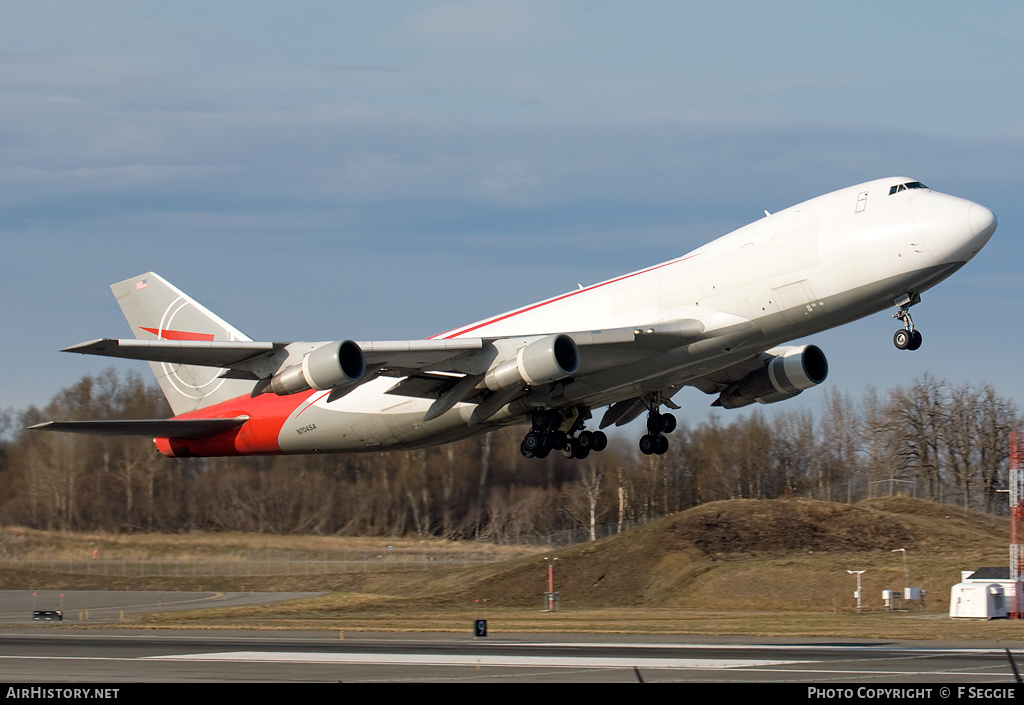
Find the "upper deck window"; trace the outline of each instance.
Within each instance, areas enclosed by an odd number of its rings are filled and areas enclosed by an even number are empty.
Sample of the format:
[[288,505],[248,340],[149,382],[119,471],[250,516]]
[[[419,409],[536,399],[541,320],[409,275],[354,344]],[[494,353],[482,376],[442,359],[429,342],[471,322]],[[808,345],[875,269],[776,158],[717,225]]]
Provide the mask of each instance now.
[[913,182],[908,182],[903,184],[895,185],[890,188],[889,195],[892,195],[899,192],[910,189],[925,189],[929,188],[920,182],[915,181]]

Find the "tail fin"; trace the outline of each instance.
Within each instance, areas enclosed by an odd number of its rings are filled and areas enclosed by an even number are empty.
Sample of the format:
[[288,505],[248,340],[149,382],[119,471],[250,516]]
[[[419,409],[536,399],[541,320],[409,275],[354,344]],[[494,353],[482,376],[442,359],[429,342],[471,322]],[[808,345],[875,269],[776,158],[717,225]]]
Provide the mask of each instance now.
[[[139,339],[189,340],[194,341],[247,341],[251,339],[178,289],[155,273],[149,272],[111,285],[111,289],[135,337]],[[253,381],[221,378],[222,369],[157,362],[149,362],[159,385],[175,415],[213,405],[252,392]]]

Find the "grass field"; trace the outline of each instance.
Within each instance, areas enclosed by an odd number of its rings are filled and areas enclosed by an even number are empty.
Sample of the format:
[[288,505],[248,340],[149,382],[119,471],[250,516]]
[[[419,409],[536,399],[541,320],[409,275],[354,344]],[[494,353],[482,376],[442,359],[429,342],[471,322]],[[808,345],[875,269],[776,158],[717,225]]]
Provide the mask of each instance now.
[[[984,515],[966,515],[923,501],[894,498],[851,505],[800,500],[738,500],[707,504],[600,541],[552,551],[429,540],[233,535],[73,535],[10,529],[1,531],[0,589],[94,589],[324,592],[320,597],[263,606],[157,614],[126,626],[165,628],[235,628],[344,631],[471,631],[473,619],[486,618],[492,633],[553,632],[657,633],[889,639],[1018,641],[1024,633],[1024,620],[955,621],[947,618],[950,588],[960,580],[960,571],[1007,564],[1007,523]],[[69,573],[59,569],[84,553],[116,562],[187,559],[196,564],[235,561],[231,574],[139,576]],[[905,584],[924,587],[927,599],[900,611],[882,609],[882,589],[902,590]],[[288,564],[314,566],[291,574],[248,574],[243,566],[266,560],[268,555],[285,556]],[[543,611],[549,566],[553,567],[559,610]],[[357,570],[326,571],[358,553],[373,556]],[[853,594],[857,581],[847,570],[863,570],[864,610],[858,614]]]

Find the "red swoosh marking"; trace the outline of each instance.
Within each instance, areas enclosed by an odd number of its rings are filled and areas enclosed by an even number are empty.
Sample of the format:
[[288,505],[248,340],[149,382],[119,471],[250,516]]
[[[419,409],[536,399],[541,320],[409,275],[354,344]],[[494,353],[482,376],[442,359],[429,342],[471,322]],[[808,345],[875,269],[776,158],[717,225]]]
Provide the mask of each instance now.
[[156,329],[156,328],[141,327],[141,329],[153,334],[160,338],[167,340],[198,341],[214,341],[215,334],[200,333],[192,332]]

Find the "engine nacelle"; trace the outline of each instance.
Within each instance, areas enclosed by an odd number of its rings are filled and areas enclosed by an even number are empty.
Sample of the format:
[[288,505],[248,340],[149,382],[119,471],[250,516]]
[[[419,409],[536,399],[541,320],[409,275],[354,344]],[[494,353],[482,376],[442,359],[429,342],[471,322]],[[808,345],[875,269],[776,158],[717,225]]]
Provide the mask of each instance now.
[[784,352],[771,358],[765,367],[748,375],[722,392],[717,401],[713,405],[731,409],[745,406],[755,402],[766,404],[773,403],[794,397],[804,390],[820,384],[827,376],[828,368],[827,361],[822,351],[814,345],[786,348]]
[[364,375],[366,370],[364,357],[361,349],[355,342],[346,340],[330,343],[317,348],[306,354],[301,362],[294,364],[275,374],[270,380],[270,390],[279,395],[286,395],[308,390],[327,390],[339,387],[354,386]]
[[487,387],[493,391],[513,388],[524,384],[533,386],[553,382],[572,375],[578,370],[580,358],[579,350],[572,338],[564,334],[558,334],[541,338],[518,349],[515,357],[497,363],[486,372],[484,380]]

